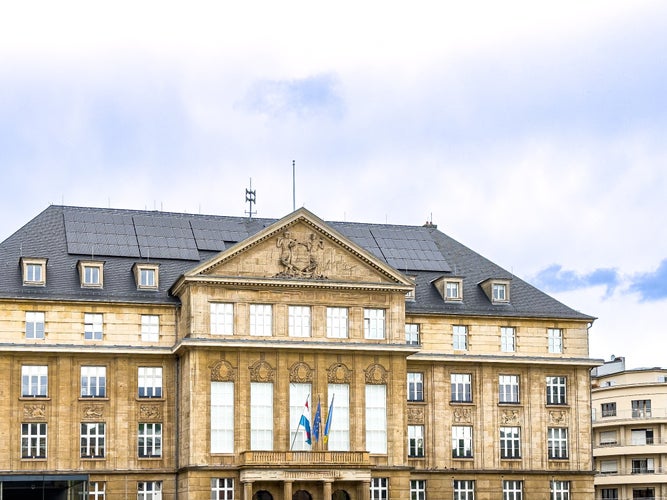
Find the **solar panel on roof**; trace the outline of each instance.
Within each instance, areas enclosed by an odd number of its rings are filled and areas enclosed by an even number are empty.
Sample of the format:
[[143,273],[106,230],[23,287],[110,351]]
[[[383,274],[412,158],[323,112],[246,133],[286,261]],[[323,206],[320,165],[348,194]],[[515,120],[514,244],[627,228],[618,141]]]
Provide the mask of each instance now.
[[385,256],[376,242],[368,227],[353,225],[342,223],[341,224],[334,223],[330,224],[343,235],[352,241],[377,257],[386,262]]
[[185,218],[175,217],[165,214],[156,213],[148,215],[137,215],[133,216],[134,225],[141,256],[145,258],[167,258],[187,260],[199,260],[199,254],[195,242],[194,236],[190,227],[189,220]]
[[430,231],[415,227],[388,227],[372,226],[369,230],[386,258],[387,263],[398,270],[431,271],[452,272],[450,267],[436,244]]
[[196,242],[197,248],[201,250],[220,251],[224,250],[231,242],[235,243],[247,239],[250,235],[244,223],[238,219],[207,219],[193,218],[190,222],[191,226]]
[[68,253],[85,255],[140,257],[131,215],[118,215],[113,218],[106,217],[105,214],[87,211],[78,211],[65,209],[63,212]]

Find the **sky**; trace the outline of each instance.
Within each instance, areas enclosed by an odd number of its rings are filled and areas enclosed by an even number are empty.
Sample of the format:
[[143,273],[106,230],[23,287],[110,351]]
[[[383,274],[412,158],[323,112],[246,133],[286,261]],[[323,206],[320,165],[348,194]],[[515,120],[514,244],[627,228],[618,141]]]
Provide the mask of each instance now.
[[664,313],[667,305],[667,140],[667,2],[635,0],[537,2],[529,1],[316,2],[310,1],[263,2],[118,2],[6,2],[0,11],[0,241],[52,204],[140,209],[245,216],[245,191],[251,184],[256,193],[255,217],[281,218],[302,205],[324,220],[420,225],[431,220],[440,230],[575,309],[597,318],[590,330],[590,357],[626,356],[626,367],[667,366]]

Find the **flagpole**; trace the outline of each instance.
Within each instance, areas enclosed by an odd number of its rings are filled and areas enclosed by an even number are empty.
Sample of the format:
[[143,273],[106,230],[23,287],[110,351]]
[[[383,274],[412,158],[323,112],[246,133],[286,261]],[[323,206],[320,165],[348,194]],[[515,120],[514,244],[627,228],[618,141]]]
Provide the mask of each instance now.
[[[299,418],[299,420],[295,433],[294,437],[291,444],[289,452],[290,451],[292,451],[294,443],[295,443],[298,433],[299,428],[300,430],[301,424],[301,418]],[[302,417],[304,414],[306,406],[307,407],[310,394],[308,394],[306,401],[302,409]]]

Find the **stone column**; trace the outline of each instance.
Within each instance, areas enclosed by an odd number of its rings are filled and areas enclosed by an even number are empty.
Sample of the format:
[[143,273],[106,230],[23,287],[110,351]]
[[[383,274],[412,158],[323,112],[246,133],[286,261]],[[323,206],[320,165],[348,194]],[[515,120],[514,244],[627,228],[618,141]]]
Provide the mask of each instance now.
[[358,491],[358,498],[361,500],[370,500],[370,481],[363,481],[359,484]]
[[293,496],[292,490],[293,482],[291,481],[284,481],[284,499],[287,500],[292,500],[292,494]]
[[244,483],[243,484],[243,500],[252,500],[252,482],[246,482]]
[[323,481],[323,500],[331,500],[332,490],[332,481],[328,480]]

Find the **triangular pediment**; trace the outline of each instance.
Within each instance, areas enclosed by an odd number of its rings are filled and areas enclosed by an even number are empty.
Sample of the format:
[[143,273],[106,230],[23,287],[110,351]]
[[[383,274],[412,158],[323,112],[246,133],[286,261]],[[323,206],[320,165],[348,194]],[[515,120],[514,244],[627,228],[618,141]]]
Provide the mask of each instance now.
[[413,286],[407,277],[333,229],[303,207],[247,239],[240,242],[193,269],[184,275],[184,279],[207,279],[266,280],[329,283],[358,283],[392,286],[400,289]]

